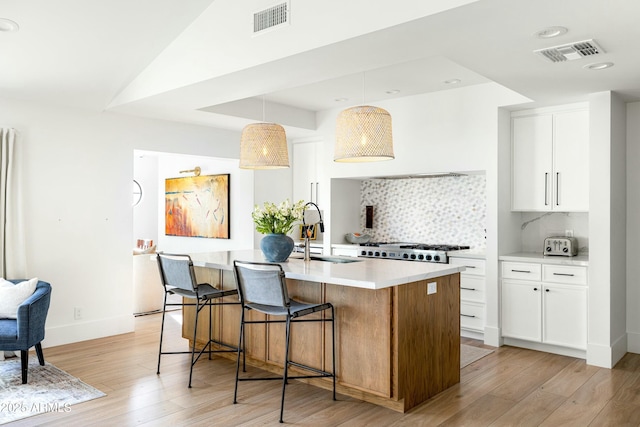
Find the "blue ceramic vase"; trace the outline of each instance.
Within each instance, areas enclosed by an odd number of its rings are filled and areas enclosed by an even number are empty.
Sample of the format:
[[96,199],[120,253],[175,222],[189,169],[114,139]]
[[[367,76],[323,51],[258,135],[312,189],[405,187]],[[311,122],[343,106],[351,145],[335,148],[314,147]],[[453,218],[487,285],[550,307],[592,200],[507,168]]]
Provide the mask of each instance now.
[[260,247],[265,257],[268,262],[285,262],[292,252],[294,247],[294,242],[292,238],[284,234],[266,234],[260,242]]

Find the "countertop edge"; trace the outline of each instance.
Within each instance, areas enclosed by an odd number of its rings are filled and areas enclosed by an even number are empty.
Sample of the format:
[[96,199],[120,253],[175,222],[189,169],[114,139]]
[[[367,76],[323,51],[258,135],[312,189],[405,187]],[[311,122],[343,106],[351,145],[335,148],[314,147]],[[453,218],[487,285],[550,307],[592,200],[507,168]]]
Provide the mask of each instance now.
[[589,264],[588,255],[580,255],[572,257],[554,256],[545,256],[539,253],[529,253],[524,252],[520,253],[513,253],[499,256],[499,261],[528,262],[541,263],[545,264],[566,265],[583,266],[588,267]]
[[452,251],[446,253],[449,258],[463,258],[482,259],[486,259],[486,252],[479,250],[470,249],[468,250],[464,250]]

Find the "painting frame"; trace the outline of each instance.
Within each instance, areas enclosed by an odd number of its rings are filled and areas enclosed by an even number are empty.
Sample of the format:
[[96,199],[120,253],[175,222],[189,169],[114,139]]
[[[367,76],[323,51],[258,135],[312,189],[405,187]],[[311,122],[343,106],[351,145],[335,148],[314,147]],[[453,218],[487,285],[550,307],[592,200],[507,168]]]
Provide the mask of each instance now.
[[165,236],[225,239],[230,239],[230,174],[216,174],[209,175],[169,178],[165,179]]

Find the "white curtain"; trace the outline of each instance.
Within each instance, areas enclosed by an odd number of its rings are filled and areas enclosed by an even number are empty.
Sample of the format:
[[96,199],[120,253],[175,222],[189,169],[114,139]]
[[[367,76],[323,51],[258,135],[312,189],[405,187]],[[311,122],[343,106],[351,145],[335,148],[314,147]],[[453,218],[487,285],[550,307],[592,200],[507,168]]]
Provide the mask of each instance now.
[[9,128],[0,128],[0,259],[0,277],[12,279],[26,279],[26,254],[23,221],[21,209],[21,199],[20,182],[17,171],[14,146],[16,138],[16,130]]

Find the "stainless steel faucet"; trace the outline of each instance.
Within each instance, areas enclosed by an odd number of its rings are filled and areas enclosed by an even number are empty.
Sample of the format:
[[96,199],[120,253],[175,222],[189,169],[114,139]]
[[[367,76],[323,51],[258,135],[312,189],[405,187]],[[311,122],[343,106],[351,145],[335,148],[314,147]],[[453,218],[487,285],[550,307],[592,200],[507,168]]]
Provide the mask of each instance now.
[[314,206],[318,212],[320,219],[318,223],[320,228],[320,232],[324,232],[324,226],[321,212],[319,208],[315,203],[311,202],[307,202],[303,207],[303,222],[304,238],[305,236],[304,243],[304,261],[310,261],[310,245],[309,238],[311,233],[309,231],[306,227],[304,211],[308,205]]

